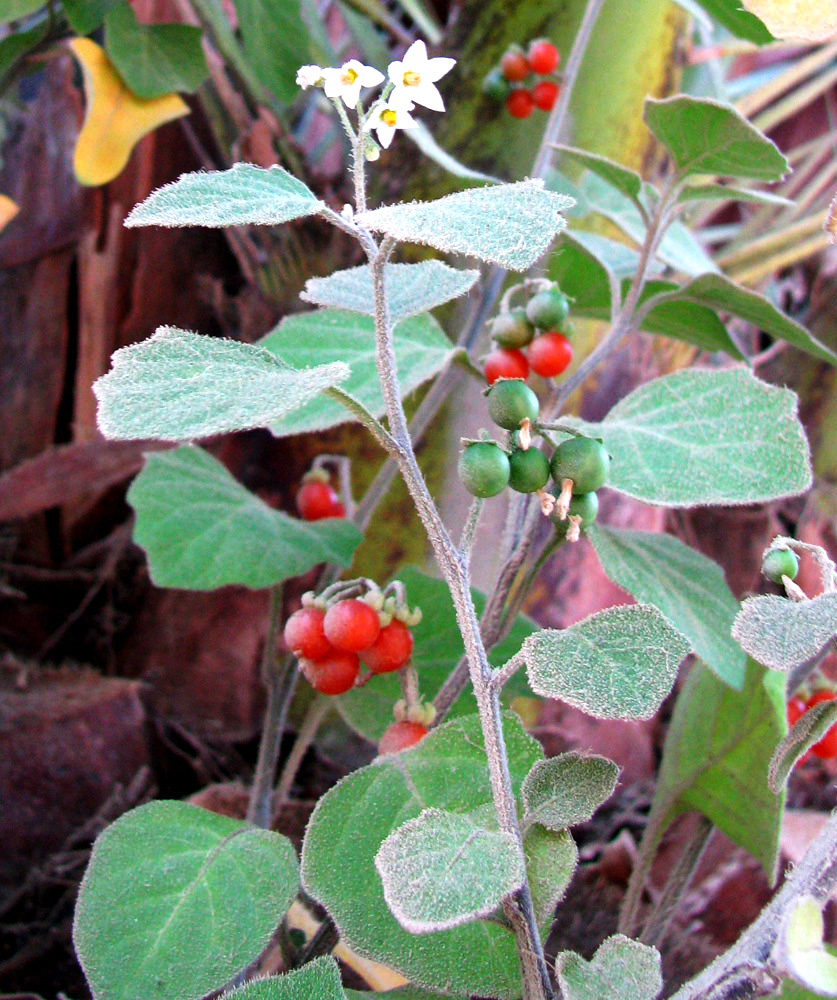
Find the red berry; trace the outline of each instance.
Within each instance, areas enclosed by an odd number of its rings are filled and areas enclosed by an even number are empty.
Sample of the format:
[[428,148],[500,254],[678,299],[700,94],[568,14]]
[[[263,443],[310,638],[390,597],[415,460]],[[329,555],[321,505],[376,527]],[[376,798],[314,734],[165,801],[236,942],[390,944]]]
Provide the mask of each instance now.
[[303,674],[315,690],[325,695],[338,695],[344,693],[353,687],[358,676],[360,667],[358,656],[354,653],[334,649],[324,657],[315,661],[302,658],[298,663]]
[[520,82],[526,78],[530,72],[530,66],[525,56],[521,51],[514,49],[509,49],[502,57],[500,63],[501,72],[506,79],[511,82]]
[[520,119],[528,118],[533,112],[535,105],[534,99],[531,93],[527,90],[521,88],[513,90],[506,100],[506,107],[509,113],[514,117]]
[[398,670],[408,662],[413,649],[413,636],[408,627],[398,620],[394,620],[381,629],[379,636],[372,645],[361,654],[361,659],[372,673],[379,674]]
[[[837,723],[835,723],[821,740],[811,748],[811,753],[823,760],[837,758]],[[835,699],[835,692],[821,690],[812,695],[806,703],[806,709],[809,709],[815,705]]]
[[332,605],[326,612],[323,625],[325,635],[335,648],[354,653],[358,653],[369,649],[378,637],[380,630],[380,623],[377,612],[364,602],[356,599],[347,599]]
[[540,81],[532,88],[532,95],[535,105],[540,109],[546,111],[551,111],[555,104],[560,93],[560,89],[559,85],[551,81]]
[[560,61],[560,56],[555,46],[547,40],[539,39],[532,42],[529,47],[527,59],[531,70],[538,75],[547,75],[555,71]]
[[531,369],[537,374],[543,377],[553,377],[559,375],[568,367],[572,360],[573,352],[570,341],[564,336],[557,332],[549,332],[534,338],[528,349],[528,358]]
[[323,630],[324,612],[317,608],[302,608],[289,617],[284,628],[284,639],[289,649],[299,657],[303,657],[310,660],[318,660],[327,655],[332,649],[331,644],[325,635]]
[[424,738],[429,731],[423,724],[406,721],[393,723],[383,734],[378,746],[378,751],[380,755],[397,753],[414,745]]
[[520,350],[514,349],[501,348],[494,351],[485,358],[484,370],[487,383],[492,386],[499,378],[513,378],[526,379],[529,374],[529,364],[526,357]]
[[788,726],[792,727],[804,714],[806,710],[806,703],[801,697],[797,696],[791,699],[787,705],[787,718]]
[[345,509],[334,490],[328,483],[316,480],[303,483],[296,496],[296,506],[302,518],[311,521],[334,517],[345,517]]

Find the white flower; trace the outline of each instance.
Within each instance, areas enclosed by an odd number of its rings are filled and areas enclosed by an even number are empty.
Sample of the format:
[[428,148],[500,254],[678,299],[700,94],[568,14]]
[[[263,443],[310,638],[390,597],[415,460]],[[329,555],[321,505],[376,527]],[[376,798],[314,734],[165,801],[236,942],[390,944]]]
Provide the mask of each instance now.
[[296,84],[303,90],[313,86],[320,86],[324,83],[323,70],[319,66],[313,65],[304,65],[298,69],[296,76]]
[[361,88],[377,86],[384,81],[385,77],[379,70],[362,64],[357,60],[350,60],[338,68],[328,68],[323,71],[324,79],[324,88],[326,96],[333,99],[342,98],[347,107],[352,109],[356,108],[359,98]]
[[395,100],[393,94],[388,102],[373,108],[365,127],[376,131],[378,142],[385,148],[389,147],[397,129],[409,129],[418,128],[418,123],[409,113],[414,107],[414,103]]
[[394,85],[393,98],[402,102],[408,100],[436,111],[445,111],[443,99],[434,83],[443,77],[455,65],[455,59],[443,57],[428,59],[425,43],[421,40],[416,40],[406,51],[403,60],[390,63],[388,70],[389,78]]

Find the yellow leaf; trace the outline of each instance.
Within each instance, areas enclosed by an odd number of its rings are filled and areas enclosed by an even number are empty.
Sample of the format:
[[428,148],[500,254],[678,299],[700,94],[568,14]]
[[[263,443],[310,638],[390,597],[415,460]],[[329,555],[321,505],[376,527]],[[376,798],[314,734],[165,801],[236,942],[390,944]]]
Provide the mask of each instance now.
[[743,0],[744,7],[762,20],[770,32],[778,39],[797,40],[812,42],[823,42],[837,36],[837,5],[834,0]]
[[189,113],[189,108],[179,95],[173,93],[149,100],[139,99],[125,86],[102,48],[87,38],[78,37],[70,41],[69,45],[83,72],[86,103],[86,116],[74,152],[74,171],[80,183],[89,186],[103,185],[115,178],[123,169],[136,143],[144,136],[163,124]]
[[837,243],[837,193],[831,203],[825,225],[825,229],[832,243]]
[[0,231],[2,231],[8,224],[20,211],[19,207],[12,199],[5,195],[0,194]]

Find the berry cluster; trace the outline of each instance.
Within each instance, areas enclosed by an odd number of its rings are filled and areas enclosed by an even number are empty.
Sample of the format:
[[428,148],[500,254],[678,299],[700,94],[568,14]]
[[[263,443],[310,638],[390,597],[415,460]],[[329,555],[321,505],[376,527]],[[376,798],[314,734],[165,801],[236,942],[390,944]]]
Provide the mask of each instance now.
[[320,468],[314,468],[303,477],[303,483],[296,495],[296,507],[301,517],[308,521],[315,521],[327,518],[344,518],[346,514],[345,506],[340,500],[336,492],[331,485],[328,473]]
[[[793,726],[805,713],[809,709],[818,704],[833,700],[837,696],[837,692],[824,688],[820,689],[806,695],[796,695],[787,703],[787,719],[789,727]],[[825,736],[797,761],[797,765],[804,763],[813,756],[823,760],[833,759],[837,758],[837,723],[828,730]]]
[[[539,449],[530,447],[532,432],[538,433],[539,400],[522,379],[500,378],[486,390],[489,415],[496,425],[510,432],[508,451],[491,440],[466,441],[458,466],[459,476],[465,487],[473,496],[484,498],[495,496],[508,486],[519,493],[539,493],[542,508],[552,519],[557,529],[571,541],[576,540],[581,530],[594,522],[598,512],[597,490],[605,484],[609,473],[610,457],[600,440],[578,435],[566,429],[572,436],[557,446],[550,459]],[[558,491],[549,495],[544,490],[550,478],[554,480]]]
[[485,378],[490,385],[501,378],[527,379],[531,371],[547,379],[562,374],[572,361],[573,353],[571,344],[566,334],[570,332],[569,316],[570,302],[555,284],[544,282],[546,286],[530,298],[524,307],[506,308],[497,315],[491,326],[491,336],[496,347],[484,360]]
[[549,77],[554,75],[560,61],[560,56],[556,47],[547,39],[536,39],[530,43],[527,51],[516,45],[510,47],[503,55],[498,66],[492,69],[483,79],[482,88],[484,94],[494,100],[504,102],[509,114],[520,119],[528,118],[536,108],[547,112],[552,110],[560,93],[560,82],[554,79],[533,80],[534,76]]

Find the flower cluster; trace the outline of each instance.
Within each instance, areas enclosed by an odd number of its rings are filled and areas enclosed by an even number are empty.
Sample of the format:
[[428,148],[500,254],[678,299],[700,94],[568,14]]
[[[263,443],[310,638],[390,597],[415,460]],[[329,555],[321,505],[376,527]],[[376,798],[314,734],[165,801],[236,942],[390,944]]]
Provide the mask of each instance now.
[[403,59],[390,62],[386,76],[378,70],[351,59],[338,68],[322,68],[312,65],[303,66],[298,71],[296,81],[301,88],[321,87],[327,97],[336,102],[341,101],[351,110],[358,109],[361,89],[379,86],[387,80],[384,92],[364,116],[360,111],[361,131],[375,131],[379,143],[386,149],[390,146],[396,130],[418,128],[418,123],[411,114],[417,104],[434,111],[445,111],[444,102],[436,84],[455,64],[455,59],[443,57],[429,58],[424,41],[418,40],[407,49]]

